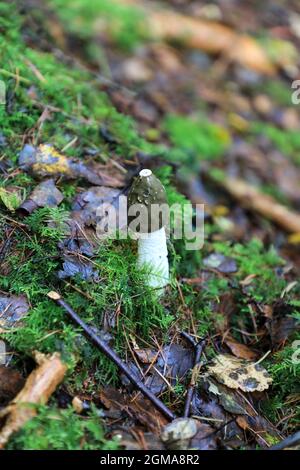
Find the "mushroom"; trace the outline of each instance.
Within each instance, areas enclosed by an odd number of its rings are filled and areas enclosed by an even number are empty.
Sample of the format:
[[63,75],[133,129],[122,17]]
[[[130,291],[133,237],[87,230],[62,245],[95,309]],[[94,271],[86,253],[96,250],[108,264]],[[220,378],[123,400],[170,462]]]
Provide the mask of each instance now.
[[[162,294],[169,281],[169,268],[165,226],[167,225],[168,209],[166,193],[164,187],[158,179],[153,175],[151,170],[147,169],[143,169],[135,179],[129,192],[128,197],[128,217],[129,229],[134,232],[135,236],[138,240],[138,266],[147,266],[149,269],[149,275],[147,280],[147,284],[158,291],[158,294]],[[136,217],[138,213],[140,217]]]

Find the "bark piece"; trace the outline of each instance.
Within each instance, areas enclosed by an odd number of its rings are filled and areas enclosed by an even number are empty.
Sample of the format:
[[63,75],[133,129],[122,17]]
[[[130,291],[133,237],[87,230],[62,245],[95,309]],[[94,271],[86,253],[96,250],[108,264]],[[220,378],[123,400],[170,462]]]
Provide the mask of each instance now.
[[27,379],[24,387],[15,398],[5,409],[1,411],[1,416],[7,416],[6,421],[0,433],[0,449],[4,447],[12,434],[22,428],[25,423],[36,415],[37,411],[33,405],[46,404],[52,394],[63,379],[67,369],[66,365],[62,362],[58,353],[55,353],[49,357],[37,352],[35,358],[39,366],[31,373]]
[[241,179],[229,177],[225,179],[217,181],[232,197],[236,199],[245,207],[259,213],[261,215],[271,220],[288,232],[300,232],[300,215],[296,213],[279,203],[270,196],[262,193],[256,188]]

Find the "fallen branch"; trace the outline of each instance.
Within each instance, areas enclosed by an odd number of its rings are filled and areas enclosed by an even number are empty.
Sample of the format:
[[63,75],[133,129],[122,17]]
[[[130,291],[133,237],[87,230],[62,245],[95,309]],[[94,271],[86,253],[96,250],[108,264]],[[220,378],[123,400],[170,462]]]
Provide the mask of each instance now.
[[300,431],[299,431],[294,434],[290,436],[278,443],[270,447],[268,450],[282,450],[290,448],[292,448],[299,445],[300,443]]
[[137,389],[152,402],[154,406],[166,416],[170,420],[177,418],[164,404],[159,398],[154,395],[132,371],[121,359],[112,348],[107,345],[77,314],[60,296],[57,292],[48,292],[48,297],[55,301],[59,305],[63,308],[72,320],[83,329],[87,337],[96,345],[98,349],[114,362],[117,366]]
[[241,179],[229,177],[224,177],[224,180],[212,178],[229,193],[234,198],[238,200],[241,205],[271,220],[283,228],[285,231],[294,233],[296,232],[300,232],[300,215],[296,213],[279,203],[270,196],[265,194]]
[[30,374],[25,383],[24,387],[10,404],[3,410],[1,410],[1,417],[7,416],[6,421],[0,433],[0,449],[3,448],[12,434],[22,428],[25,423],[36,415],[37,411],[34,405],[45,404],[57,387],[62,381],[67,369],[66,365],[61,360],[59,354],[56,353],[48,357],[40,353],[36,353],[35,358],[39,366]]
[[117,0],[127,5],[134,5],[143,11],[147,24],[147,29],[150,35],[155,39],[165,40],[173,42],[179,40],[188,47],[203,50],[209,53],[218,54],[223,54],[228,60],[240,63],[242,65],[263,74],[272,75],[275,73],[276,67],[270,60],[264,50],[256,40],[248,35],[238,33],[229,27],[217,22],[207,20],[198,18],[194,18],[169,10],[160,8],[144,7],[142,6],[140,1],[134,0]]
[[182,336],[191,342],[191,343],[195,349],[195,353],[194,366],[192,370],[192,374],[190,382],[188,388],[185,402],[184,413],[183,415],[186,419],[190,414],[190,409],[199,372],[200,368],[200,360],[205,347],[206,342],[206,338],[202,339],[197,343],[188,335],[182,331]]

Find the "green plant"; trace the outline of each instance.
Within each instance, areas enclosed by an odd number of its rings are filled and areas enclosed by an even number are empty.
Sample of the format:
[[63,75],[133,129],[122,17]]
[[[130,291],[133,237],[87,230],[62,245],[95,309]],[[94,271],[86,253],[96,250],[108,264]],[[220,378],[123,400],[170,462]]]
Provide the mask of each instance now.
[[77,415],[72,408],[60,409],[53,406],[38,406],[38,415],[26,423],[22,430],[12,437],[7,447],[10,450],[16,449],[33,450],[114,450],[118,449],[118,441],[115,439],[110,440],[106,439],[103,425],[94,406],[88,416],[84,417]]

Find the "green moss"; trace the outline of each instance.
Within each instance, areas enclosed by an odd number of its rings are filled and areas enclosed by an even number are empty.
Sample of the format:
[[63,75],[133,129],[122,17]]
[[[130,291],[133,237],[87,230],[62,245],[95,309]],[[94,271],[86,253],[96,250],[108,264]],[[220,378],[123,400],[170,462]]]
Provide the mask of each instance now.
[[262,122],[257,122],[252,124],[251,128],[251,132],[256,135],[263,135],[268,138],[273,145],[281,152],[286,156],[290,157],[297,165],[300,165],[300,135],[298,131],[290,130],[282,130],[270,124]]
[[105,433],[101,421],[94,408],[87,417],[78,416],[73,409],[69,408],[62,410],[55,407],[41,406],[38,409],[38,415],[25,424],[22,429],[11,439],[7,447],[8,450],[96,450],[114,450],[118,449],[118,444],[117,440],[106,440]]
[[262,90],[264,92],[275,102],[282,106],[291,106],[291,85],[278,80],[269,80],[264,83]]
[[279,297],[282,290],[287,282],[276,274],[276,268],[285,265],[284,261],[278,254],[274,247],[266,249],[261,241],[257,239],[253,239],[245,244],[238,243],[233,245],[229,243],[219,242],[214,243],[214,250],[236,260],[238,268],[237,279],[241,280],[250,275],[255,275],[249,287],[249,293],[259,302],[269,303]]
[[83,39],[92,39],[95,35],[100,33],[102,28],[110,33],[111,37],[119,47],[124,49],[129,50],[138,45],[145,37],[146,28],[144,26],[143,15],[140,9],[133,6],[121,4],[113,0],[96,0],[89,2],[82,0],[48,0],[48,4],[55,8],[56,12],[61,19],[66,30]]
[[225,128],[209,122],[202,117],[195,119],[174,115],[170,115],[165,119],[164,127],[171,141],[176,147],[185,151],[179,155],[179,158],[189,159],[191,152],[195,161],[220,159],[230,144],[231,140],[229,135]]

